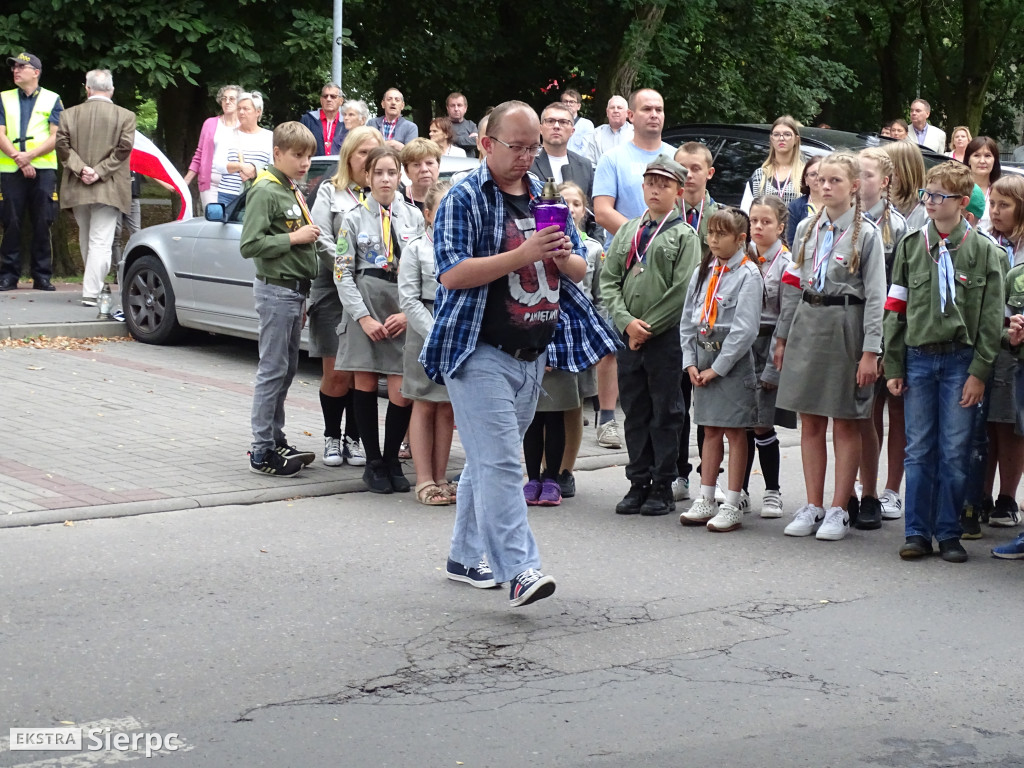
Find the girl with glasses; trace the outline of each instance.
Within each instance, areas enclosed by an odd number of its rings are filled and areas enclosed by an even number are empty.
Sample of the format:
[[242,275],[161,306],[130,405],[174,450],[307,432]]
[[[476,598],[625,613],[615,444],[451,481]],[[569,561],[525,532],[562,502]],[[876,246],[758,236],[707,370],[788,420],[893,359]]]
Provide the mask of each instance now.
[[791,116],[785,115],[776,119],[772,126],[770,134],[770,149],[768,157],[759,169],[754,171],[746,186],[740,208],[747,213],[754,196],[772,194],[782,198],[787,205],[799,196],[799,182],[802,178],[804,165],[800,150],[800,139],[798,123]]

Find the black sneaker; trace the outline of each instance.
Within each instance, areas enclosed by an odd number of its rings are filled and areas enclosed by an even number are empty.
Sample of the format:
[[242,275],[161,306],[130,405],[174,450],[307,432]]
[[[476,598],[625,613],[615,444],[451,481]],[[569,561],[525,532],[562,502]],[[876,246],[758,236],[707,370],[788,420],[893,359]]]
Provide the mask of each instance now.
[[286,444],[278,444],[275,450],[280,455],[286,459],[298,459],[305,466],[312,464],[316,458],[316,453],[312,451],[301,451],[294,447]]
[[639,514],[642,506],[650,490],[650,484],[647,482],[632,482],[630,489],[620,502],[616,506],[615,513],[623,515]]
[[905,544],[899,549],[899,555],[901,559],[908,560],[921,558],[932,554],[932,545],[930,541],[923,536],[917,535],[906,536]]
[[1020,515],[1018,505],[1014,498],[1007,495],[1000,494],[995,501],[994,507],[989,516],[988,524],[993,527],[1016,527],[1020,522]]
[[957,537],[940,541],[939,544],[940,556],[944,561],[954,563],[965,563],[968,559],[968,555]]
[[962,531],[961,538],[971,540],[980,539],[983,535],[981,529],[979,517],[977,509],[973,505],[967,504],[961,511],[959,520]]
[[467,567],[453,560],[449,556],[446,567],[446,575],[448,579],[469,584],[474,587],[485,589],[497,586],[493,573],[486,561],[482,559],[476,567]]
[[652,485],[650,490],[640,509],[640,514],[646,516],[657,516],[666,515],[675,510],[675,502],[670,481],[655,481]]
[[563,470],[558,477],[557,481],[559,485],[562,498],[572,498],[575,494],[576,486],[573,474],[568,470]]
[[250,462],[250,468],[252,472],[283,477],[289,477],[297,474],[304,466],[303,462],[294,458],[286,458],[274,451],[267,450],[257,457],[251,450],[248,454]]
[[411,489],[411,484],[404,474],[401,462],[396,459],[389,467],[389,478],[391,487],[394,492],[399,493],[409,492]]
[[515,607],[524,606],[536,601],[547,597],[554,593],[556,587],[554,577],[546,576],[539,571],[531,568],[517,575],[510,583],[510,606]]
[[979,519],[982,524],[990,524],[990,516],[994,509],[994,504],[991,496],[986,496],[982,503],[979,518]]
[[859,517],[861,503],[857,496],[854,495],[849,498],[848,503],[847,511],[849,518],[849,523],[851,527],[860,527],[856,525]]
[[392,485],[390,473],[387,466],[383,460],[374,460],[367,463],[363,472],[362,479],[367,488],[370,492],[382,494],[392,494],[394,491]]
[[859,513],[856,520],[855,527],[862,530],[873,530],[881,528],[882,522],[882,510],[880,501],[876,497],[870,496],[863,496],[859,505]]

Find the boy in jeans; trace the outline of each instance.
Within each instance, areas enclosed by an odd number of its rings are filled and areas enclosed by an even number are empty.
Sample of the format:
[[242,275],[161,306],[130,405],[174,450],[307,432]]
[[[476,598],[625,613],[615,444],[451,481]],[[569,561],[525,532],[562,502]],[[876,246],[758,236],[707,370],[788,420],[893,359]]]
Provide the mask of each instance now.
[[600,293],[626,347],[617,351],[618,379],[629,461],[625,470],[632,487],[614,510],[619,514],[665,515],[676,509],[671,484],[676,479],[680,434],[683,424],[682,361],[679,328],[687,287],[700,258],[701,249],[695,230],[688,226],[678,210],[688,170],[668,156],[660,156],[646,166],[642,188],[648,210],[640,217],[624,223],[616,234],[609,249],[600,277]]
[[898,245],[894,261],[892,283],[886,304],[884,368],[890,393],[905,396],[906,448],[906,540],[899,553],[902,559],[913,559],[932,554],[932,537],[937,540],[941,556],[947,562],[964,563],[968,556],[960,542],[959,512],[964,502],[974,412],[982,400],[1000,344],[1004,310],[999,248],[969,225],[962,213],[970,201],[973,183],[969,168],[953,160],[931,168],[921,195],[930,222],[924,227],[907,235]]
[[300,123],[292,121],[276,126],[273,136],[273,162],[255,180],[246,197],[240,248],[242,257],[254,259],[256,270],[254,289],[255,304],[259,319],[259,358],[251,418],[253,437],[250,455],[250,471],[284,477],[294,475],[315,459],[315,452],[301,452],[288,445],[284,432],[284,401],[297,368],[301,330],[304,322],[304,307],[312,279],[317,276],[319,266],[313,245],[321,231],[313,224],[304,199],[293,180],[302,178],[308,170],[316,142],[311,132]]

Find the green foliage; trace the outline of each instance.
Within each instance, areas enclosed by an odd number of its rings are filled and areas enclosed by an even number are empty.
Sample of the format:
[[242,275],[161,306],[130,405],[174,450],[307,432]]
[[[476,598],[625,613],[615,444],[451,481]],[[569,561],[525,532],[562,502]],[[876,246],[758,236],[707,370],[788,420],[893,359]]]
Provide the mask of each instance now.
[[156,102],[150,98],[143,100],[139,100],[139,104],[136,110],[137,126],[137,130],[147,137],[152,137],[156,133],[158,119]]

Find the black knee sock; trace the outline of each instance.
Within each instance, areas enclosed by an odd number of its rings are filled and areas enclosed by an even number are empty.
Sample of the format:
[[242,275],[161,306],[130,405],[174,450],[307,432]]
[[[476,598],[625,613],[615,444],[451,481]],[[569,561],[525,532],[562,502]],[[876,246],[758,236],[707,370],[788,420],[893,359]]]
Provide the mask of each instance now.
[[344,411],[345,397],[338,397],[326,395],[322,390],[319,394],[321,407],[325,425],[324,430],[324,436],[336,439],[341,439],[341,421]]
[[353,390],[350,389],[348,393],[342,397],[345,415],[345,434],[351,441],[358,441],[360,438],[360,432],[353,404]]
[[744,480],[742,490],[749,493],[749,482],[754,459],[755,447],[755,435],[752,429],[746,429],[747,453]]
[[766,490],[773,490],[778,491],[780,487],[780,447],[776,431],[774,430],[764,435],[756,436],[755,441],[757,448],[759,461],[765,484]]
[[540,480],[540,469],[542,457],[544,450],[544,413],[535,413],[534,419],[527,429],[523,439],[523,450],[528,480]]
[[353,408],[359,428],[365,455],[368,461],[379,461],[382,457],[379,439],[378,416],[378,399],[376,391],[368,392],[352,390]]
[[544,435],[544,448],[546,469],[544,476],[550,479],[557,479],[565,447],[566,438],[564,420],[564,412],[550,412],[538,415],[544,417],[545,428]]
[[383,457],[387,462],[397,462],[400,447],[409,426],[412,410],[412,405],[400,406],[389,401],[386,413],[385,423]]

